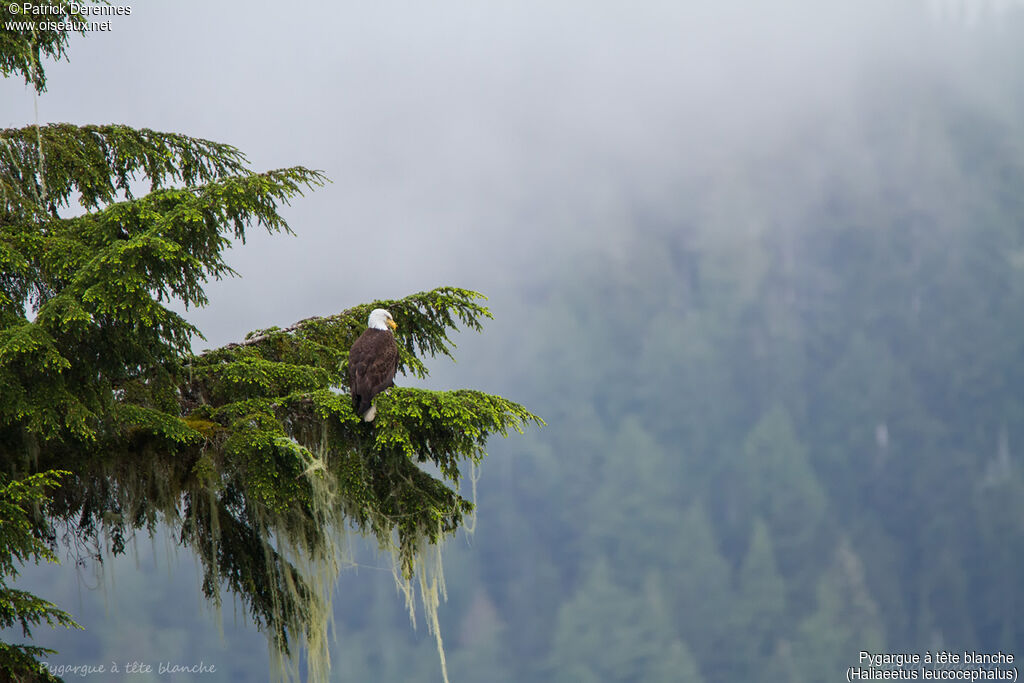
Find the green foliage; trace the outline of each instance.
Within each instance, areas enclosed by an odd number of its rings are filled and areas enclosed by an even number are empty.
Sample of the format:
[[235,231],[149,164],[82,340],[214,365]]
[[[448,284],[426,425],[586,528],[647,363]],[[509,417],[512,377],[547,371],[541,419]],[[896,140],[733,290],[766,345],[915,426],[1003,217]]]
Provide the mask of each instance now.
[[[586,542],[588,553],[613,557],[612,566],[620,575],[623,583],[638,589],[645,576],[630,570],[638,564],[645,566],[662,556],[666,537],[674,532],[680,521],[677,507],[678,484],[664,474],[671,464],[663,446],[649,433],[645,431],[637,417],[630,416],[622,420],[615,435],[609,439],[606,457],[599,470],[603,475],[587,501],[586,515],[592,522]],[[635,533],[637,526],[644,528],[644,533]],[[626,453],[633,453],[634,457],[622,457]]]
[[[198,330],[166,305],[172,298],[188,306],[205,304],[204,281],[233,273],[222,257],[232,238],[243,240],[247,226],[258,225],[275,232],[288,228],[276,205],[323,181],[323,175],[300,167],[258,174],[244,170],[243,157],[233,147],[175,135],[117,127],[78,127],[62,124],[0,133],[0,180],[4,189],[0,215],[0,259],[5,267],[0,282],[0,389],[6,399],[0,407],[0,424],[24,428],[24,439],[63,440],[86,443],[101,439],[111,423],[117,401],[178,414],[175,375]],[[131,199],[130,182],[136,172],[149,176],[153,191],[140,199]],[[59,218],[58,211],[76,191],[88,213],[70,218]],[[160,189],[162,182],[185,182],[181,189]],[[117,192],[124,192],[128,201],[114,201]]]
[[[310,568],[333,564],[334,536],[349,526],[376,537],[382,546],[393,549],[405,581],[412,578],[425,545],[436,544],[459,527],[474,506],[457,492],[464,462],[479,463],[488,435],[519,431],[539,418],[504,398],[466,390],[439,392],[397,387],[378,399],[378,418],[369,425],[354,415],[343,385],[346,350],[364,325],[357,322],[364,312],[384,304],[407,313],[399,336],[408,368],[426,368],[414,354],[428,348],[450,353],[450,342],[432,331],[436,321],[462,317],[474,325],[486,311],[474,303],[475,292],[446,288],[395,302],[377,302],[324,319],[306,320],[285,330],[258,331],[241,343],[167,363],[152,382],[137,376],[106,397],[109,410],[96,420],[87,439],[72,433],[61,440],[59,427],[32,434],[30,418],[9,425],[8,442],[20,446],[15,426],[38,439],[40,466],[74,462],[74,484],[60,490],[49,515],[73,527],[80,538],[98,546],[105,534],[119,553],[134,530],[162,522],[181,527],[181,540],[197,552],[205,570],[204,593],[217,602],[222,582],[246,601],[255,622],[269,631],[282,652],[289,654],[294,637],[308,643],[308,633],[324,626],[310,622],[329,599],[308,585]],[[168,401],[154,390],[160,381],[174,387],[179,401],[167,410]],[[419,463],[432,463],[441,479],[419,468]]]
[[816,593],[817,609],[800,625],[794,648],[805,680],[814,680],[823,671],[840,671],[849,666],[851,654],[864,650],[872,652],[883,651],[885,640],[878,607],[865,584],[863,566],[859,558],[847,542],[841,542],[837,548],[831,565],[818,582]]
[[[245,156],[233,146],[178,134],[131,128],[121,125],[75,125],[61,123],[0,130],[0,200],[0,214],[21,218],[53,216],[56,211],[68,206],[71,196],[77,196],[79,205],[87,209],[96,209],[114,203],[120,195],[133,199],[132,181],[139,179],[148,179],[150,191],[168,188],[177,183],[192,187],[245,173]],[[121,209],[121,214],[131,209],[127,206]]]
[[[327,180],[320,172],[298,167],[255,173],[235,147],[183,135],[117,126],[50,125],[0,130],[0,457],[5,469],[22,475],[57,467],[70,473],[37,524],[61,524],[78,548],[99,561],[104,546],[120,554],[136,531],[167,523],[202,559],[205,595],[218,604],[223,585],[239,595],[280,655],[293,655],[296,639],[306,647],[313,676],[327,676],[326,632],[341,535],[352,527],[392,551],[407,598],[417,570],[430,628],[436,632],[439,569],[425,563],[425,552],[459,527],[474,505],[458,493],[464,463],[480,463],[488,437],[542,421],[518,404],[479,392],[396,389],[378,399],[378,418],[371,426],[353,415],[345,384],[347,353],[373,308],[387,307],[399,323],[400,371],[425,378],[430,356],[452,356],[451,329],[479,330],[491,315],[476,292],[447,286],[396,300],[375,301],[337,314],[253,332],[241,342],[195,355],[191,343],[201,332],[169,305],[203,306],[207,281],[233,275],[224,251],[253,228],[291,232],[278,207]],[[62,56],[66,34],[0,37],[3,74],[22,73],[40,90],[45,83],[38,56]],[[12,610],[27,623],[64,614],[11,591]],[[10,653],[30,660],[40,652],[25,648]],[[85,213],[67,216],[74,197]],[[418,466],[424,462],[437,469],[437,477]],[[134,195],[145,180],[149,192]]]
[[[0,628],[20,627],[23,637],[32,638],[32,627],[43,624],[53,627],[57,626],[81,628],[70,615],[46,600],[10,586],[9,582],[17,578],[21,566],[30,561],[36,563],[40,561],[57,562],[56,558],[49,546],[35,534],[37,528],[34,511],[47,500],[47,491],[58,485],[59,479],[71,473],[57,470],[31,475],[21,480],[4,480],[0,490],[0,588]],[[31,645],[0,643],[0,674],[11,680],[57,680],[40,670],[38,658],[54,651]]]
[[[40,12],[36,14],[21,12],[22,3],[7,3],[0,8],[0,22],[5,23],[14,20],[31,24],[28,28],[5,28],[0,34],[0,75],[5,77],[17,73],[25,77],[25,82],[41,92],[45,89],[45,74],[42,64],[42,58],[59,59],[66,56],[66,48],[71,31],[63,26],[59,29],[51,28],[51,23],[81,20],[82,16],[68,11],[68,3],[48,0],[36,0],[31,3],[41,10],[61,8],[55,14]],[[45,28],[41,26],[41,22],[46,22]]]
[[[731,568],[719,551],[713,527],[702,501],[695,501],[685,510],[679,523],[674,530],[669,550],[671,571],[665,575],[665,587],[676,631],[695,652],[704,653],[717,651],[723,647],[729,624],[719,617],[731,611]],[[721,659],[704,659],[710,663],[702,671],[709,680],[718,680],[718,671],[726,661]]]
[[796,585],[802,584],[817,567],[804,560],[827,541],[823,536],[826,497],[810,464],[807,453],[794,432],[791,420],[786,411],[775,405],[753,427],[743,445],[742,458],[734,483],[726,495],[737,498],[736,507],[744,511],[744,516],[755,516],[764,521],[771,533],[779,570]]
[[[685,644],[681,641],[673,642],[670,621],[665,610],[664,595],[659,582],[651,576],[642,597],[638,600],[611,575],[608,564],[602,557],[588,571],[576,594],[564,603],[559,613],[553,651],[557,656],[550,661],[551,680],[568,681],[684,681],[688,683],[698,683],[701,678]],[[678,669],[667,671],[670,665]]]
[[738,678],[758,678],[764,662],[770,658],[779,641],[778,626],[786,619],[786,582],[778,571],[772,544],[772,537],[765,523],[758,519],[754,522],[749,549],[737,574],[737,607],[734,613],[735,623],[730,625],[735,656],[729,658],[738,672]]

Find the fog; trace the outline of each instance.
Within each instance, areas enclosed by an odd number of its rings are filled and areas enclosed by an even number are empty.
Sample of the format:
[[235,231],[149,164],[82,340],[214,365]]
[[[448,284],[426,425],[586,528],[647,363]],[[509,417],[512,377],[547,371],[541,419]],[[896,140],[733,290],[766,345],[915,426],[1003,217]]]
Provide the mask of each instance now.
[[997,100],[983,79],[957,62],[962,45],[985,36],[949,19],[951,8],[914,2],[783,2],[518,3],[308,3],[300,9],[267,3],[149,3],[132,6],[132,15],[112,19],[112,32],[71,38],[70,61],[48,66],[49,90],[38,99],[14,78],[0,84],[0,125],[40,122],[121,123],[229,142],[245,152],[255,170],[298,165],[323,170],[334,182],[299,199],[285,212],[298,237],[252,235],[228,259],[242,277],[210,285],[211,306],[189,315],[207,335],[200,348],[237,339],[251,329],[336,311],[363,300],[394,297],[444,284],[467,286],[500,298],[549,269],[568,269],[594,251],[615,252],[630,235],[630,215],[637,205],[668,205],[689,180],[718,176],[743,159],[783,150],[823,131],[844,134],[851,103],[867,93],[870,80],[890,70],[913,70]]

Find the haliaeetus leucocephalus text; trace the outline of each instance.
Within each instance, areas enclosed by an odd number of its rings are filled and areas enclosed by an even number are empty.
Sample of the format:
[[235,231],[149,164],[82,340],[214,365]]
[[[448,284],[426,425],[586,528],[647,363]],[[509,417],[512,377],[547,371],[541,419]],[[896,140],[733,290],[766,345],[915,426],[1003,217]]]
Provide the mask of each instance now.
[[367,328],[353,344],[350,350],[348,362],[349,385],[355,412],[368,422],[374,419],[377,411],[372,401],[376,395],[394,385],[394,377],[398,367],[399,357],[398,348],[392,332],[397,326],[390,313],[383,309],[375,309],[369,315]]

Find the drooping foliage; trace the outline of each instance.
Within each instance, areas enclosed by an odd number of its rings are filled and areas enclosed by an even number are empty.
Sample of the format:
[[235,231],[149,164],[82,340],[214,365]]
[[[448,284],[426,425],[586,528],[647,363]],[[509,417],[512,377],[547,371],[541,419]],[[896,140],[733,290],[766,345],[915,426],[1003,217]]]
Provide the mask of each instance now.
[[[81,628],[68,614],[51,603],[27,592],[11,587],[8,582],[17,578],[19,567],[29,561],[37,563],[41,560],[56,562],[57,558],[46,543],[34,534],[32,508],[47,500],[47,490],[56,485],[59,477],[68,473],[59,471],[30,475],[19,481],[5,481],[0,489],[0,603],[0,628],[19,627],[24,637],[31,638],[31,627],[44,623],[48,625]],[[0,643],[0,672],[5,680],[18,680],[23,677],[46,681],[57,679],[38,667],[37,658],[54,651],[33,645]]]
[[[59,0],[37,0],[30,4],[37,8],[36,12],[24,12],[24,3],[5,3],[0,9],[0,20],[4,25],[4,29],[0,34],[0,75],[6,77],[12,74],[19,74],[38,91],[45,90],[46,76],[41,64],[43,58],[59,59],[65,57],[70,33],[74,32],[68,22],[82,20],[82,16],[72,11],[71,3],[64,3]],[[9,24],[17,20],[17,25]]]
[[[255,226],[273,232],[290,231],[278,207],[326,180],[321,173],[300,167],[255,173],[235,147],[185,136],[124,127],[59,124],[0,130],[0,462],[17,480],[54,469],[69,472],[35,520],[36,530],[100,561],[105,547],[120,554],[135,531],[169,525],[203,562],[205,595],[218,603],[223,585],[241,597],[279,655],[296,655],[296,640],[308,650],[307,670],[314,679],[327,675],[326,636],[342,532],[350,528],[373,536],[395,555],[396,577],[412,601],[411,578],[418,573],[430,630],[437,631],[438,574],[424,567],[425,552],[459,527],[474,505],[458,493],[462,465],[480,462],[488,435],[516,430],[539,419],[514,402],[470,390],[443,392],[397,388],[377,398],[378,418],[370,425],[354,416],[345,386],[347,353],[373,307],[387,307],[397,320],[402,372],[424,378],[427,357],[453,354],[449,331],[460,327],[477,330],[490,314],[476,292],[450,287],[354,307],[337,314],[257,331],[238,343],[194,355],[190,344],[201,332],[170,307],[173,301],[188,307],[205,305],[204,283],[232,274],[223,251]],[[4,73],[25,70],[18,66],[38,42],[5,61]],[[74,199],[85,213],[67,215]]]

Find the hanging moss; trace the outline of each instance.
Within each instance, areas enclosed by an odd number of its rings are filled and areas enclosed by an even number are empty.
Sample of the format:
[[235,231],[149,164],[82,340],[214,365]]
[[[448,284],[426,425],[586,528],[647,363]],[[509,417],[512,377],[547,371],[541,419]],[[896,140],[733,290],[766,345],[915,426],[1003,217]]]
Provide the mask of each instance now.
[[[400,372],[424,378],[430,357],[453,355],[452,329],[479,330],[490,315],[479,293],[451,287],[359,305],[335,314],[255,331],[239,342],[196,354],[190,350],[199,330],[167,305],[174,299],[188,307],[205,305],[205,282],[233,274],[223,259],[223,250],[253,227],[289,232],[277,206],[326,181],[320,173],[299,167],[259,173],[249,171],[240,152],[229,146],[179,135],[123,127],[58,125],[0,131],[0,463],[17,478],[54,468],[70,471],[36,522],[44,537],[54,538],[57,527],[90,560],[124,552],[135,533],[167,526],[201,559],[204,595],[219,606],[224,588],[239,596],[256,624],[267,633],[279,675],[296,677],[302,651],[312,680],[325,679],[329,666],[327,642],[333,586],[342,563],[343,538],[349,530],[373,537],[395,557],[395,577],[412,606],[415,583],[445,668],[436,612],[444,591],[438,544],[462,524],[474,506],[458,492],[464,466],[480,463],[488,436],[516,431],[541,420],[510,400],[473,391],[438,392],[397,387],[377,398],[377,420],[365,424],[353,413],[345,382],[348,351],[374,307],[388,308],[399,323]],[[136,198],[130,188],[137,175],[150,179],[150,193]],[[86,213],[65,219],[61,214],[76,195]],[[437,477],[419,465],[435,465]]]
[[[202,562],[204,594],[219,606],[223,588],[240,596],[254,622],[267,633],[278,675],[297,677],[301,650],[312,680],[326,679],[332,594],[348,529],[372,536],[394,556],[395,577],[414,616],[414,579],[447,676],[436,612],[444,591],[438,543],[461,525],[474,506],[458,493],[462,465],[479,463],[489,434],[506,434],[539,419],[511,401],[477,392],[396,389],[378,398],[378,419],[371,426],[355,417],[345,391],[347,353],[373,307],[387,307],[399,322],[400,371],[420,378],[427,374],[427,358],[453,354],[449,331],[458,327],[478,330],[490,314],[474,292],[449,287],[355,307],[338,314],[256,331],[241,342],[194,355],[190,344],[199,331],[166,304],[175,299],[188,307],[205,305],[205,282],[234,274],[223,258],[224,250],[253,226],[273,232],[290,231],[277,206],[326,180],[320,173],[299,167],[254,174],[237,148],[173,133],[114,126],[55,124],[0,131],[0,464],[17,479],[33,483],[33,472],[61,469],[70,472],[34,521],[39,538],[67,537],[79,554],[93,560],[124,552],[136,532],[169,525]],[[20,73],[39,91],[46,85],[40,56],[62,57],[69,34],[35,27],[0,36],[0,74]],[[0,651],[27,666],[43,651],[6,645]],[[149,193],[136,198],[131,187],[141,178],[149,180]],[[74,197],[86,213],[63,218]],[[438,479],[418,467],[428,462],[437,467]]]

